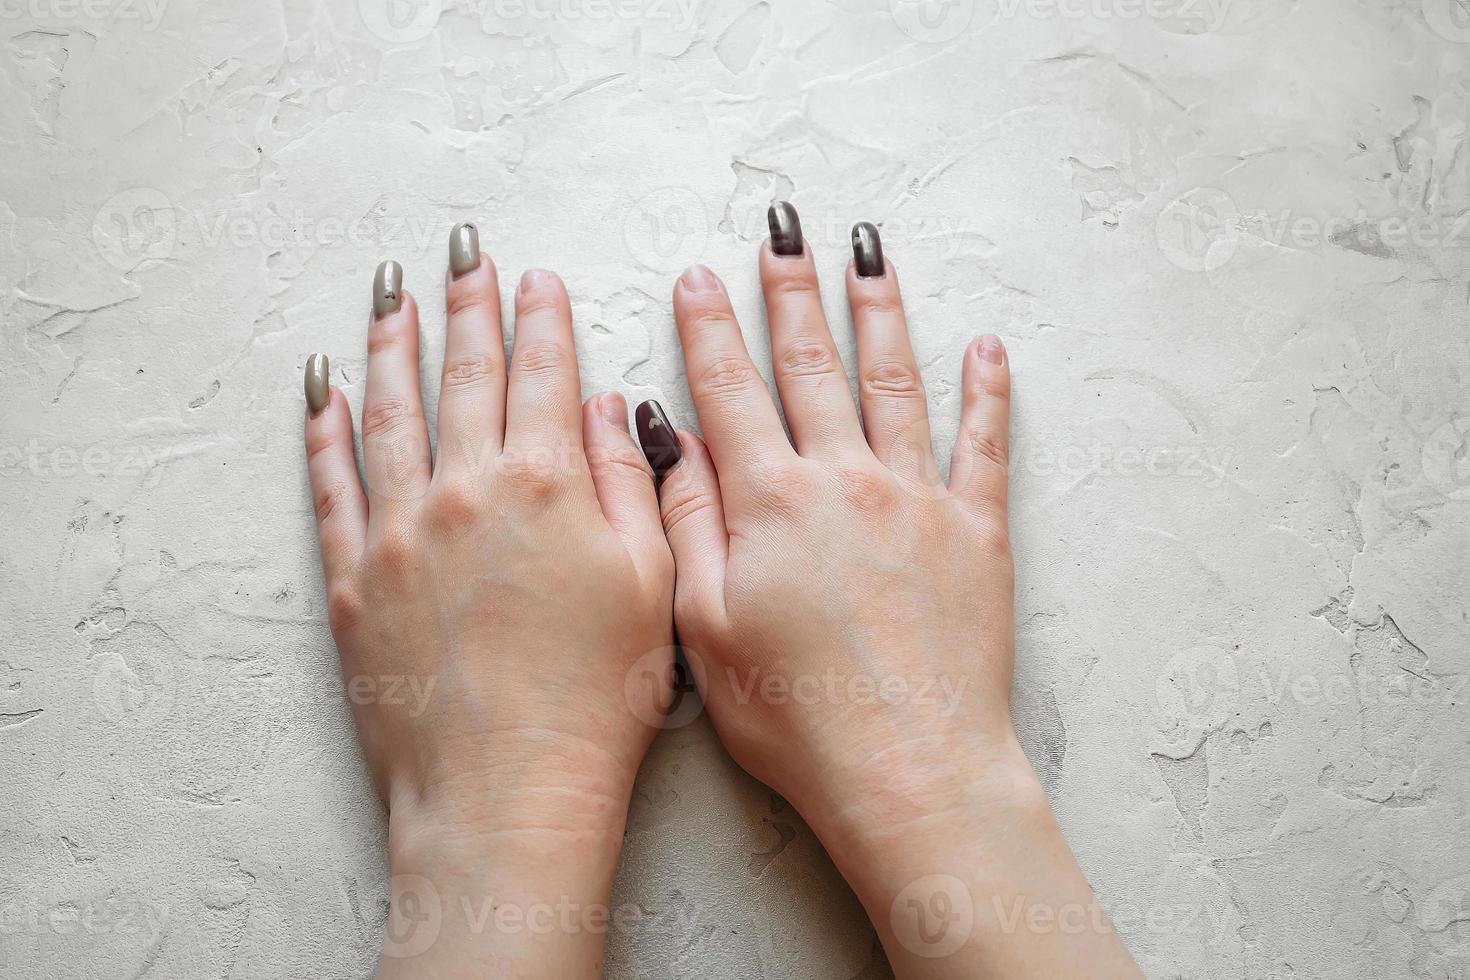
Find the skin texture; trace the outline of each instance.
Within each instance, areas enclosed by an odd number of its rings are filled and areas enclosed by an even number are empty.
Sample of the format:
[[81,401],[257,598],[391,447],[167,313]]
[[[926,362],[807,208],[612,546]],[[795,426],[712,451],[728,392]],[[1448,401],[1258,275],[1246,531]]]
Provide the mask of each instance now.
[[668,680],[674,567],[660,523],[651,473],[629,435],[626,403],[616,394],[580,401],[569,302],[560,278],[537,270],[526,273],[516,295],[515,345],[509,368],[504,363],[499,292],[494,264],[482,255],[473,270],[446,279],[447,324],[436,456],[432,460],[418,380],[418,308],[396,263],[383,263],[374,285],[362,423],[364,482],[358,481],[349,405],[340,390],[328,388],[326,405],[305,421],[306,451],[318,520],[330,620],[367,764],[388,810],[392,901],[379,978],[586,978],[600,976],[605,914],[636,769],[654,734],[665,690],[626,682],[631,675]]
[[881,254],[874,227],[860,224],[846,285],[857,342],[861,420],[823,314],[811,251],[781,257],[767,243],[759,254],[776,383],[791,439],[748,353],[723,284],[703,266],[688,270],[675,287],[674,305],[687,374],[705,441],[682,431],[683,461],[668,473],[660,491],[663,520],[677,565],[676,628],[719,734],[738,763],[792,801],[818,834],[874,921],[899,978],[1137,977],[1137,968],[1107,922],[1062,838],[1012,729],[1008,706],[1013,660],[1013,572],[1007,532],[1007,441],[1011,376],[1004,348],[993,335],[975,339],[963,353],[963,415],[946,485],[932,456],[925,395],[910,345],[895,267],[862,268]]

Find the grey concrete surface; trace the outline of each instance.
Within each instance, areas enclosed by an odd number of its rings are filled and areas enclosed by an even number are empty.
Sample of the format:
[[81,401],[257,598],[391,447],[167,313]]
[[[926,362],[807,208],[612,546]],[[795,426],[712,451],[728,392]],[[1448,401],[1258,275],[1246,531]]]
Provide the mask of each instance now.
[[[369,281],[380,258],[398,258],[424,309],[425,385],[436,389],[446,238],[455,221],[474,217],[508,284],[532,263],[560,270],[572,289],[585,388],[659,397],[678,420],[693,421],[667,300],[675,273],[701,260],[727,277],[755,352],[768,353],[753,260],[772,198],[794,200],[815,248],[844,357],[853,353],[839,282],[851,221],[878,221],[903,280],[942,457],[955,430],[959,355],[976,333],[1001,333],[1015,365],[1013,524],[1018,565],[1018,722],[1060,818],[1102,900],[1151,978],[1453,978],[1470,972],[1470,395],[1470,22],[1456,0],[800,0],[361,0],[0,0],[0,514],[0,978],[345,978],[369,975],[384,909],[383,824],[355,747],[327,628],[300,443],[304,359],[328,350],[335,383],[360,403]],[[660,739],[640,779],[616,901],[641,915],[608,941],[610,978],[886,977],[867,922],[801,819],[735,768],[699,720]]]

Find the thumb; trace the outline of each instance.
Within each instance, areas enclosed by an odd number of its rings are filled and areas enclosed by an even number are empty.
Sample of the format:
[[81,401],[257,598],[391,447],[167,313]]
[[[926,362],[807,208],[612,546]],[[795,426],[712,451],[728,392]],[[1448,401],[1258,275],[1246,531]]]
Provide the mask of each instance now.
[[724,582],[729,544],[717,474],[707,448],[699,438],[687,432],[676,432],[657,402],[650,401],[638,406],[637,427],[642,449],[656,473],[660,475],[659,504],[664,531],[673,552],[676,570],[675,606],[676,623],[690,615],[724,618]]

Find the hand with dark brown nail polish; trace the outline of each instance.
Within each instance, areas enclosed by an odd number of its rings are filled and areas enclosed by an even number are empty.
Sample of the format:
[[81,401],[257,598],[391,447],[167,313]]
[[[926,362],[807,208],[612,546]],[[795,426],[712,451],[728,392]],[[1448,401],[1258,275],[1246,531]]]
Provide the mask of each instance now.
[[[923,378],[908,337],[899,286],[873,223],[856,224],[846,288],[857,342],[857,406],[826,320],[811,252],[797,246],[795,209],[781,204],[771,210],[771,242],[758,255],[769,321],[773,372],[785,422],[746,348],[726,291],[707,268],[691,268],[675,286],[674,305],[687,376],[705,442],[682,433],[682,460],[665,474],[659,498],[677,566],[675,625],[717,731],[738,763],[796,805],[868,909],[899,979],[1138,977],[1137,968],[1110,928],[1074,934],[1008,934],[997,926],[989,905],[1093,908],[1094,898],[1062,839],[1011,723],[1009,700],[1014,651],[1012,566],[1007,528],[1010,365],[1000,339],[987,334],[955,353],[964,407],[946,481],[933,457]],[[955,929],[918,922],[915,909],[951,916]],[[664,419],[650,410],[651,435],[663,446]]]
[[[569,301],[561,280],[550,272],[529,272],[517,294],[515,346],[508,365],[503,351],[499,285],[494,265],[482,256],[476,227],[461,223],[451,235],[436,455],[432,460],[419,384],[419,311],[398,262],[386,261],[374,273],[361,422],[365,481],[359,481],[348,401],[331,393],[326,355],[312,355],[305,368],[306,456],[317,516],[328,620],[368,768],[388,811],[389,863],[394,891],[377,979],[453,977],[592,978],[602,971],[602,931],[486,929],[475,914],[491,907],[597,908],[608,903],[636,771],[663,718],[671,680],[673,567],[659,515],[653,476],[629,431],[627,404],[616,394],[581,400]],[[431,943],[416,949],[414,916],[442,909]]]

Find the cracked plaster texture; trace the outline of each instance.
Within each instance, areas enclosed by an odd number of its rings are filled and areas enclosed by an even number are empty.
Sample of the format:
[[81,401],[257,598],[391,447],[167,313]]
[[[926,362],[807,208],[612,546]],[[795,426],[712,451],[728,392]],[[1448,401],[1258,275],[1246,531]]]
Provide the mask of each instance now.
[[[431,414],[442,345],[442,278],[449,227],[473,217],[507,284],[533,263],[561,271],[572,293],[584,388],[661,399],[678,421],[694,422],[667,299],[675,273],[699,260],[726,276],[757,360],[769,355],[753,262],[769,201],[789,197],[801,211],[844,359],[854,354],[840,283],[852,221],[877,221],[902,278],[942,459],[956,430],[960,352],[978,332],[1002,334],[1016,368],[1012,524],[1018,567],[1017,725],[1081,862],[1150,978],[1463,978],[1470,969],[1470,546],[1470,306],[1470,32],[1451,1],[955,0],[452,2],[395,6],[376,1],[31,0],[0,5],[0,504],[0,761],[0,978],[362,977],[370,973],[384,912],[383,818],[363,773],[327,627],[301,445],[301,367],[311,351],[331,352],[334,383],[361,405],[368,284],[380,258],[398,258],[424,309],[424,378]],[[641,908],[641,927],[609,938],[607,976],[847,980],[889,976],[867,921],[800,817],[731,764],[702,719],[660,737],[638,783],[615,901]]]

